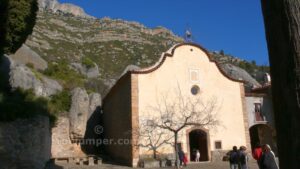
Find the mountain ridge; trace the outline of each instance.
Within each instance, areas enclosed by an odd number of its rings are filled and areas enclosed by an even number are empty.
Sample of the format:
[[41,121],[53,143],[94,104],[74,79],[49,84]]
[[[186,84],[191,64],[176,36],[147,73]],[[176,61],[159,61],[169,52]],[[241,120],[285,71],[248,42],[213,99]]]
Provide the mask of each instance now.
[[50,10],[55,13],[58,12],[62,12],[71,14],[78,17],[89,18],[96,18],[92,16],[85,13],[85,11],[80,7],[76,5],[69,3],[60,3],[56,0],[38,0],[39,8],[39,10]]
[[[87,17],[77,16],[69,12],[53,11],[58,2],[55,0],[39,0],[44,2],[39,6],[45,9],[38,12],[37,21],[32,34],[26,41],[26,45],[48,62],[48,69],[40,73],[42,73],[60,81],[64,84],[64,88],[71,89],[77,86],[87,88],[88,90],[100,92],[102,95],[112,86],[124,71],[128,65],[133,65],[139,67],[147,67],[153,65],[160,57],[162,53],[166,51],[175,44],[184,42],[183,38],[176,35],[171,31],[166,28],[160,26],[153,28],[148,28],[143,24],[133,21],[127,21],[120,19],[113,19],[106,17],[99,19],[92,17]],[[248,67],[248,62],[236,57],[227,55],[222,52],[209,52],[212,57],[220,64],[232,64],[233,66],[221,66],[225,69],[232,69],[226,71],[229,75],[233,71],[241,71],[233,67],[245,62]],[[244,79],[249,83],[248,88],[260,85],[254,78],[243,73],[233,73],[234,76],[240,75],[244,77],[237,77]],[[68,71],[73,72],[74,79],[63,76]],[[95,66],[93,70],[93,74],[92,78],[85,75]],[[257,73],[258,66],[254,66],[253,71],[249,74]],[[52,10],[44,10],[48,8]]]

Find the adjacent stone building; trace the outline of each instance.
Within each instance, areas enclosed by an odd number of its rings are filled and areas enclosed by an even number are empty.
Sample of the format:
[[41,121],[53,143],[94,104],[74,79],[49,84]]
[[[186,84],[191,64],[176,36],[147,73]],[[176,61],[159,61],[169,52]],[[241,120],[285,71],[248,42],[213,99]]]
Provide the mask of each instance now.
[[[147,149],[133,145],[140,138],[131,132],[144,126],[140,124],[141,119],[147,114],[151,114],[155,116],[157,112],[153,111],[149,107],[155,106],[163,93],[171,93],[167,100],[172,100],[172,91],[180,86],[182,94],[191,98],[201,96],[205,100],[215,97],[218,102],[218,119],[221,123],[213,129],[207,128],[185,128],[179,134],[178,140],[183,151],[187,153],[189,160],[193,160],[192,154],[194,149],[200,150],[201,156],[200,161],[221,160],[224,153],[231,149],[233,145],[250,147],[249,125],[243,81],[230,78],[221,70],[216,62],[211,59],[211,57],[205,49],[198,45],[189,43],[178,44],[162,55],[159,61],[151,67],[133,71],[129,71],[120,78],[103,99],[103,116],[104,138],[109,139],[109,143],[105,145],[105,151],[114,159],[127,165],[136,166],[139,160],[152,152]],[[174,148],[167,144],[158,150],[160,155],[165,154],[173,154]],[[132,144],[125,144],[124,140],[130,140]]]
[[271,85],[270,76],[266,73],[266,80],[265,84],[261,87],[254,88],[248,93],[246,93],[246,100],[249,123],[249,129],[251,141],[251,145],[253,149],[257,144],[269,144],[277,156],[277,143],[274,116],[272,101]]

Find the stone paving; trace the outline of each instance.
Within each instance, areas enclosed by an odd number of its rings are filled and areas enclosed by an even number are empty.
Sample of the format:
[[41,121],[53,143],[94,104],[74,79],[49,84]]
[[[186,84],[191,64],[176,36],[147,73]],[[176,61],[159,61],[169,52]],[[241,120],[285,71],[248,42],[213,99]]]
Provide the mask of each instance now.
[[[83,165],[83,166],[67,164],[68,163],[57,163],[54,167],[53,165],[47,168],[48,169],[133,169],[130,167],[123,166],[112,164],[104,164],[92,166]],[[229,163],[227,162],[205,162],[201,163],[189,163],[187,167],[183,167],[183,169],[229,169]],[[256,161],[251,161],[253,160],[249,161],[249,169],[258,169]],[[153,169],[172,169],[175,167],[165,167],[163,168],[150,168]]]

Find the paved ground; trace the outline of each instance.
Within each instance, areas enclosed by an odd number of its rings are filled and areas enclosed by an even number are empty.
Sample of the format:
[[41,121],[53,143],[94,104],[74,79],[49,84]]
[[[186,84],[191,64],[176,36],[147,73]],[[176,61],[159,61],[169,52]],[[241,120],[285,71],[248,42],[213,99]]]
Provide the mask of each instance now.
[[[133,168],[118,165],[108,164],[104,164],[97,166],[85,166],[87,165],[82,166],[76,165],[72,165],[65,163],[59,163],[54,166],[52,166],[46,169],[131,169]],[[229,165],[228,162],[205,162],[203,163],[191,163],[187,165],[189,166],[182,168],[185,169],[229,169]],[[249,169],[258,169],[257,164],[255,161],[250,161],[249,164]],[[152,168],[155,169],[172,169],[175,167],[165,167],[163,168]]]

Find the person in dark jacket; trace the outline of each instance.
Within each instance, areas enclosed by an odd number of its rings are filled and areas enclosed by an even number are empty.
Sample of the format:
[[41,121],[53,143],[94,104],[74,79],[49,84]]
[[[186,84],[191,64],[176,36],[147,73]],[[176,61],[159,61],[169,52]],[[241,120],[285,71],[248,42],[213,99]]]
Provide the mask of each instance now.
[[229,158],[230,169],[238,169],[239,156],[238,153],[237,146],[233,146],[233,149],[229,152],[226,154],[230,157]]
[[183,150],[180,149],[178,152],[178,155],[180,163],[180,166],[181,168],[184,161],[184,157],[185,155],[183,151]]
[[271,147],[267,144],[263,146],[263,153],[261,159],[259,163],[260,163],[260,169],[279,169],[279,168],[276,162],[274,153],[272,152]]
[[246,147],[245,146],[241,146],[239,152],[239,168],[242,169],[248,169],[248,162],[249,158],[246,151]]

